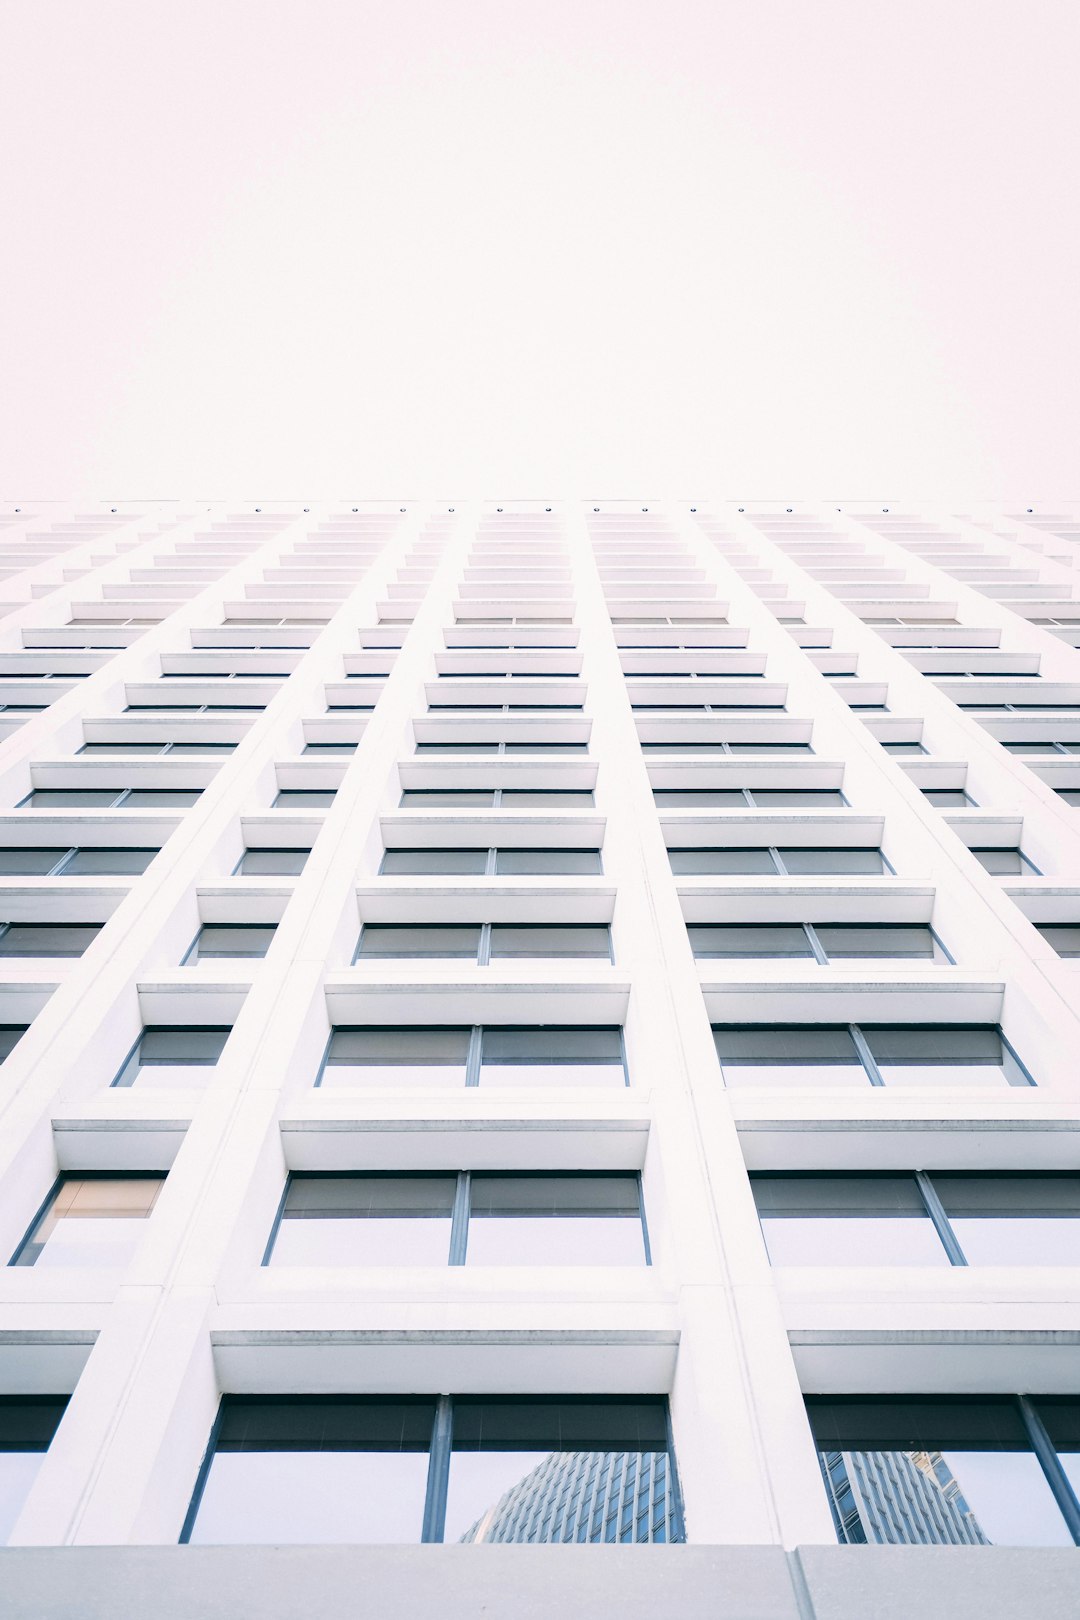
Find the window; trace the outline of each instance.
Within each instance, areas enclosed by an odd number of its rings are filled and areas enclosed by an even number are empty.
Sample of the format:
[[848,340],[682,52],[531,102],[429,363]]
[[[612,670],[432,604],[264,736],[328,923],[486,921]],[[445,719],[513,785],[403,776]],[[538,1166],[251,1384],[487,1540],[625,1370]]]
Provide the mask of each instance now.
[[1080,1266],[1080,1175],[1065,1172],[980,1174],[971,1172],[901,1174],[755,1174],[751,1179],[769,1255],[774,1265],[939,1265]]
[[68,1397],[64,1395],[0,1395],[0,1546],[6,1544],[66,1408]]
[[333,803],[337,789],[328,791],[302,790],[280,790],[272,802],[273,807],[285,809],[320,809],[329,808]]
[[[1044,940],[1051,945],[1060,957],[1067,958],[1080,957],[1080,924],[1040,924],[1036,927]],[[3,942],[0,938],[0,953],[3,949]]]
[[509,1087],[567,1087],[627,1084],[620,1028],[616,1026],[410,1026],[397,1026],[335,1027],[316,1084],[382,1086],[395,1090],[411,1086],[454,1087],[479,1084]]
[[363,927],[354,961],[383,958],[459,958],[487,965],[490,961],[511,958],[600,958],[611,961],[610,929],[605,925],[510,925],[498,924],[423,925],[367,924]]
[[971,852],[989,874],[996,875],[1041,875],[1039,870],[1021,850],[1013,848],[971,848]]
[[851,924],[790,924],[688,925],[688,934],[696,958],[803,958],[826,964],[831,961],[859,959],[891,959],[941,961],[951,960],[932,931],[924,925]]
[[21,1037],[29,1026],[28,1024],[2,1024],[0,1028],[0,1062],[4,1061],[10,1054]]
[[965,808],[977,806],[977,801],[964,791],[957,789],[920,789],[928,803],[936,807],[949,808]]
[[127,1265],[143,1235],[143,1223],[151,1214],[165,1179],[163,1175],[86,1175],[62,1175],[9,1263],[16,1266],[115,1267]]
[[231,1026],[157,1026],[146,1027],[125,1059],[112,1084],[116,1086],[129,1086],[137,1082],[142,1086],[173,1087],[204,1083],[204,1076],[189,1076],[190,1069],[204,1069],[216,1064],[231,1032]]
[[276,924],[204,924],[182,960],[184,965],[191,965],[200,961],[224,958],[260,958],[266,955],[276,932]]
[[659,810],[674,809],[818,808],[844,807],[847,802],[840,790],[810,789],[658,789],[654,790],[654,800]]
[[267,1255],[267,1263],[316,1266],[485,1265],[628,1265],[647,1263],[639,1181],[635,1173],[572,1174],[463,1172],[456,1174],[435,1173],[415,1174],[292,1175],[289,1179],[278,1226]]
[[1080,1455],[1080,1402],[1063,1397],[964,1396],[961,1395],[807,1397],[806,1402],[839,1539],[846,1543],[1071,1546],[1080,1536],[1080,1515],[1073,1492]]
[[603,869],[599,850],[551,848],[510,848],[494,849],[472,848],[426,849],[394,849],[385,851],[380,870],[385,875],[599,875]]
[[541,1543],[664,1543],[684,1540],[664,1396],[535,1395],[386,1397],[358,1395],[226,1396],[223,1400],[181,1539],[199,1543],[293,1544],[448,1542]]
[[881,744],[885,752],[896,756],[911,755],[925,755],[929,752],[921,742],[894,742],[886,741]]
[[529,790],[521,789],[465,790],[410,789],[403,791],[400,801],[400,808],[430,809],[439,808],[456,809],[460,808],[547,809],[563,808],[572,809],[592,808],[594,804],[594,793],[583,790]]
[[158,852],[157,848],[124,848],[103,846],[82,848],[54,848],[28,847],[0,849],[0,875],[65,875],[141,873]]
[[103,924],[52,924],[0,923],[0,957],[80,957],[100,931]]
[[270,848],[246,849],[236,870],[236,875],[295,875],[302,871],[310,853],[310,849]]
[[153,808],[176,809],[189,807],[195,803],[203,790],[199,788],[185,789],[35,789],[20,804],[33,810],[53,809],[104,808]]
[[730,1025],[714,1026],[714,1037],[726,1084],[737,1086],[803,1086],[900,1085],[933,1086],[1031,1085],[1035,1084],[998,1028],[991,1025]]

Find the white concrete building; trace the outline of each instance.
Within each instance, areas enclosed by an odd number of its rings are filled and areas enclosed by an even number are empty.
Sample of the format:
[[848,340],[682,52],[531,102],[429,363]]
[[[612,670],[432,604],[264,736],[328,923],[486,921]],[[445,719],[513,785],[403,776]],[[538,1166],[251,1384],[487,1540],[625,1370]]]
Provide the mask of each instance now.
[[1077,1612],[1080,1603],[1080,517],[1067,513],[506,502],[487,505],[9,511],[0,530],[0,1251],[0,1613],[15,1616],[354,1615],[548,1615],[556,1609],[766,1620]]

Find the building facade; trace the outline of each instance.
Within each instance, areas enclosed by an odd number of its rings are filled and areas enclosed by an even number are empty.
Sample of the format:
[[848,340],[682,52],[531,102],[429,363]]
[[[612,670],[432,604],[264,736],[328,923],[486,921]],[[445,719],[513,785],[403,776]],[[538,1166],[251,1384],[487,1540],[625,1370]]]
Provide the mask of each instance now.
[[360,1585],[383,1614],[549,1613],[555,1604],[769,1620],[891,1613],[1023,1613],[1008,1604],[1080,1601],[1080,519],[1072,513],[506,502],[487,505],[9,511],[0,527],[0,1249],[0,1582],[19,1614],[131,1614],[154,1592],[159,1613],[287,1614],[300,1598],[344,1616]]

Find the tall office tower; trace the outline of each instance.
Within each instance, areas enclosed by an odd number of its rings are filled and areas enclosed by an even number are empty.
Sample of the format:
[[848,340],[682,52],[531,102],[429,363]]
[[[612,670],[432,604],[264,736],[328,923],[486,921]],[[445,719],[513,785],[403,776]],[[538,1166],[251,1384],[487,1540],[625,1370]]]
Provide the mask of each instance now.
[[327,508],[11,510],[0,524],[0,1251],[0,1614],[269,1620],[611,1614],[702,1620],[874,1620],[1080,1613],[1080,523],[1066,513],[518,503],[420,508],[409,503]]

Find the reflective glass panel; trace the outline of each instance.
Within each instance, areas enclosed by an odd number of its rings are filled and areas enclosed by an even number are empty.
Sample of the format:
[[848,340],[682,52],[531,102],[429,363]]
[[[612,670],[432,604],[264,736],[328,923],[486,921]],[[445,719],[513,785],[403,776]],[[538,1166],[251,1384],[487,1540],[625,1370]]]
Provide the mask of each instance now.
[[1060,957],[1069,958],[1080,956],[1080,925],[1054,924],[1037,924],[1039,933],[1053,948]]
[[754,805],[759,808],[774,808],[797,807],[820,808],[841,807],[846,803],[840,790],[761,789],[755,788],[751,794]]
[[311,851],[303,849],[266,848],[245,850],[239,869],[240,875],[293,875],[302,871]]
[[67,1396],[0,1396],[0,1546],[6,1544],[67,1404]]
[[844,1026],[714,1026],[714,1039],[726,1082],[730,1085],[860,1086],[870,1084],[849,1029]]
[[987,848],[983,849],[972,849],[971,852],[988,873],[995,875],[1021,875],[1026,870],[1019,849],[1000,849]]
[[732,925],[689,925],[687,930],[695,956],[705,958],[759,958],[766,957],[813,958],[813,951],[806,933],[801,925],[736,924]]
[[237,925],[205,924],[186,960],[190,964],[202,960],[224,958],[264,957],[273,940],[276,925]]
[[496,851],[496,872],[499,876],[516,875],[597,875],[602,869],[600,850],[555,848],[547,849],[501,848]]
[[481,1084],[518,1087],[529,1086],[570,1087],[578,1085],[625,1085],[620,1033],[617,1028],[539,1026],[527,1028],[495,1027],[484,1029],[482,1043]]
[[932,1180],[965,1256],[970,1265],[1080,1266],[1080,1176],[1072,1174],[977,1176],[933,1174]]
[[376,1085],[397,1089],[403,1086],[424,1086],[451,1087],[464,1085],[470,1038],[469,1028],[437,1027],[375,1027],[357,1028],[339,1027],[333,1032],[321,1081],[325,1085]]
[[63,848],[8,848],[0,850],[0,875],[44,875],[50,872],[68,851]]
[[504,1175],[474,1173],[471,1179],[471,1199],[466,1263],[476,1265],[639,1265],[645,1262],[639,1183],[636,1175],[614,1176]]
[[42,1215],[38,1218],[12,1263],[19,1266],[110,1267],[126,1265],[140,1242],[144,1223],[152,1211],[165,1177],[94,1177],[64,1177]]
[[151,848],[117,848],[103,847],[79,848],[64,869],[64,875],[110,874],[115,875],[142,873],[159,850]]
[[492,959],[522,957],[584,957],[610,959],[610,934],[607,926],[524,926],[493,924],[490,931],[490,953]]
[[815,924],[815,931],[822,947],[830,959],[886,958],[947,961],[943,951],[928,927],[917,925],[881,925]]
[[366,924],[361,932],[358,953],[359,959],[380,958],[477,958],[481,931],[477,924],[404,926]]
[[781,848],[779,853],[786,871],[794,875],[815,874],[882,874],[885,870],[881,849],[865,848]]
[[8,926],[0,935],[0,957],[80,957],[100,931],[102,924],[41,924],[18,923]]
[[385,851],[380,869],[383,874],[411,875],[446,874],[482,875],[486,872],[488,849],[467,849],[390,849]]
[[457,1176],[449,1174],[402,1176],[356,1175],[327,1177],[295,1175],[290,1178],[282,1215],[269,1262],[277,1265],[334,1266],[447,1265]]
[[363,1544],[419,1542],[421,1536],[434,1402],[425,1397],[383,1401],[364,1397],[305,1396],[249,1398],[225,1396],[214,1452],[189,1540],[197,1543],[299,1544]]
[[941,1397],[898,1397],[883,1399],[849,1397],[845,1399],[807,1398],[808,1405],[841,1541],[905,1544],[1072,1546],[1072,1541],[1043,1472],[1031,1451],[1014,1402],[1006,1398],[952,1400]]
[[838,1266],[949,1265],[948,1257],[929,1218],[912,1176],[756,1176],[751,1181],[771,1262],[779,1266],[793,1265]]
[[668,1542],[682,1539],[667,1455],[666,1401],[656,1398],[458,1398],[454,1404],[453,1436],[444,1538],[446,1542],[528,1543],[603,1543]]
[[671,867],[675,875],[734,875],[743,874],[775,876],[777,869],[768,848],[727,849],[721,848],[673,848],[668,850]]
[[960,1025],[920,1025],[866,1026],[861,1028],[886,1085],[924,1085],[973,1086],[1001,1084],[1025,1085],[1029,1083],[994,1026]]

